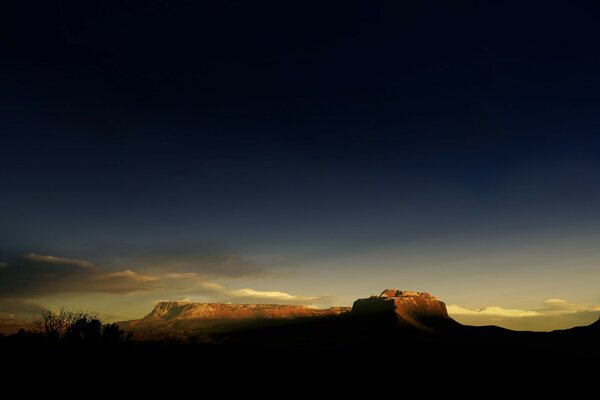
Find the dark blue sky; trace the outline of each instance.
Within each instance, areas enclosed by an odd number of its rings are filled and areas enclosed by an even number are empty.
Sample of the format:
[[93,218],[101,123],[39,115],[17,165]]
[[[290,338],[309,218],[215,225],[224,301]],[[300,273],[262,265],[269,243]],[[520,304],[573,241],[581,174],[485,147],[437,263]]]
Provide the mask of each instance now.
[[[148,264],[139,261],[142,254],[214,254],[259,264],[269,271],[344,273],[345,268],[325,260],[365,257],[368,266],[352,265],[353,276],[389,273],[372,252],[393,250],[399,276],[404,270],[403,254],[486,248],[491,243],[507,254],[520,240],[538,243],[571,242],[600,233],[600,158],[600,94],[599,9],[584,3],[409,2],[316,4],[288,2],[105,1],[91,3],[71,1],[21,2],[3,7],[0,29],[2,89],[0,93],[0,222],[0,255],[9,263],[29,253],[90,260],[112,271],[124,266],[146,272]],[[259,282],[254,286],[314,294],[309,284]],[[208,278],[213,270],[205,265],[191,270]],[[424,272],[415,282],[426,287],[427,268],[416,262]],[[451,283],[431,283],[452,296]],[[498,266],[479,266],[494,277]],[[452,273],[465,274],[460,267],[448,267]]]

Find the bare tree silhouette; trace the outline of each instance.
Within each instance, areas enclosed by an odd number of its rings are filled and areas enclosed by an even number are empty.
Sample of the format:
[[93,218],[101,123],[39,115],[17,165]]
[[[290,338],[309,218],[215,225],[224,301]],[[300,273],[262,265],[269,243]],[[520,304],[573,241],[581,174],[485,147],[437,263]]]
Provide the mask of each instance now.
[[103,324],[100,318],[95,314],[86,312],[72,311],[62,308],[58,310],[48,311],[43,311],[39,320],[35,321],[38,330],[45,338],[47,342],[54,343],[62,342],[65,343],[85,343],[89,344],[102,342],[113,343],[127,341],[131,339],[131,333],[127,334],[115,323],[109,324]]

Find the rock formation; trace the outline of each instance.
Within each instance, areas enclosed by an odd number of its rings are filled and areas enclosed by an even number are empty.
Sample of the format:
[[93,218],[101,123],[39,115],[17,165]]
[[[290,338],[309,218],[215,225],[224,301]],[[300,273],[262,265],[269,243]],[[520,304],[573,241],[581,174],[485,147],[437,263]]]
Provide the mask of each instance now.
[[169,302],[158,302],[153,311],[143,318],[141,321],[183,319],[284,319],[303,317],[312,317],[338,315],[348,309],[340,306],[328,309],[317,309],[304,306],[290,305],[266,304],[235,304],[213,303]]
[[430,331],[434,331],[442,327],[457,323],[447,315],[446,304],[427,293],[423,292],[417,292],[403,291],[395,289],[386,289],[378,296],[372,296],[368,298],[356,300],[353,305],[351,315],[356,316],[378,316],[392,321],[401,326],[416,328],[420,330]]
[[304,306],[271,304],[235,304],[213,303],[169,302],[159,302],[152,311],[140,320],[130,321],[120,323],[127,329],[140,330],[166,330],[170,329],[183,330],[194,330],[198,328],[255,320],[288,320],[300,318],[307,318],[336,316],[350,311],[350,307],[334,307],[327,309],[317,309]]
[[[448,316],[445,304],[427,293],[403,291],[394,289],[386,289],[378,296],[356,300],[352,307],[335,307],[327,309],[317,309],[304,306],[271,304],[234,304],[212,303],[170,302],[159,302],[149,314],[139,320],[119,322],[123,329],[148,332],[154,331],[197,332],[227,331],[233,327],[246,326],[254,321],[267,320],[273,321],[306,318],[335,317],[343,314],[350,317],[375,317],[380,321],[391,322],[400,327],[407,327],[432,332],[457,323]],[[375,323],[375,319],[370,318],[367,324]]]

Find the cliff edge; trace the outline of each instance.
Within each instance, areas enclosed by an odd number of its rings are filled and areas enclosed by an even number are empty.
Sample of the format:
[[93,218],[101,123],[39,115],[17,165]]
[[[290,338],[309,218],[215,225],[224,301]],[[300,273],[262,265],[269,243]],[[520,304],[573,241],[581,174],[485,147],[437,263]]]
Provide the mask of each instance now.
[[354,302],[351,312],[352,316],[377,316],[392,321],[398,326],[415,328],[420,330],[432,332],[451,325],[458,325],[458,323],[448,316],[445,303],[425,292],[417,292],[405,291],[394,289],[386,289],[378,296],[372,296],[368,298],[359,299]]
[[200,303],[169,301],[157,303],[152,311],[141,319],[137,320],[119,322],[124,329],[151,331],[194,331],[218,327],[229,326],[255,320],[290,320],[300,318],[312,318],[336,316],[350,311],[350,307],[334,307],[326,309],[318,309],[304,306],[294,305],[266,304],[237,304],[215,303]]
[[213,303],[169,302],[159,302],[152,311],[141,320],[149,322],[157,320],[164,321],[178,319],[220,319],[285,319],[305,317],[334,316],[344,312],[349,310],[345,307],[334,307],[327,309],[317,309],[304,306],[272,304],[237,304]]

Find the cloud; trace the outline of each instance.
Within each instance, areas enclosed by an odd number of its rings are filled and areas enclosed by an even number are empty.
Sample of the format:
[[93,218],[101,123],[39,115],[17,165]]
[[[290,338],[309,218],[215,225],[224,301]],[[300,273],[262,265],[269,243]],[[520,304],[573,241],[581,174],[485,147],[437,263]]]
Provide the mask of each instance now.
[[470,309],[455,305],[449,305],[447,308],[449,313],[455,315],[468,315],[491,316],[509,317],[513,318],[530,317],[546,315],[560,315],[586,311],[600,311],[600,306],[586,306],[569,302],[565,300],[554,298],[545,300],[542,307],[530,310],[508,309],[496,306],[491,306],[480,309]]
[[138,270],[162,273],[169,272],[192,272],[215,278],[250,277],[263,277],[271,274],[264,264],[251,260],[237,252],[226,249],[219,249],[172,247],[150,250],[128,249],[124,254],[111,260],[108,264],[128,265]]
[[[236,290],[231,292],[232,295],[236,297],[259,298],[263,298],[276,299],[290,301],[297,301],[302,299],[284,292],[276,291],[258,291],[248,288]],[[311,297],[305,297],[304,299],[308,301],[314,300],[317,298]]]
[[100,268],[88,261],[70,258],[29,253],[6,263],[6,267],[0,269],[0,298],[12,298],[35,297],[62,293],[85,292],[97,292],[125,294],[152,289],[158,278],[148,274],[144,274],[128,270],[113,271]]
[[0,299],[0,318],[4,318],[24,320],[28,320],[30,321],[38,317],[45,308],[41,305],[31,301],[16,299]]
[[539,312],[532,310],[506,309],[501,307],[495,306],[486,307],[482,309],[469,309],[456,305],[449,305],[447,308],[449,313],[453,315],[468,315],[491,316],[514,317],[526,317],[535,316],[539,315]]
[[580,312],[591,311],[600,311],[600,306],[588,306],[570,302],[565,300],[555,298],[551,298],[544,302],[544,307],[540,311],[547,315],[555,315],[568,314]]
[[41,255],[33,253],[29,253],[22,256],[23,260],[31,262],[39,262],[51,264],[62,265],[70,265],[86,269],[93,269],[94,265],[90,262],[84,260],[71,258],[50,256],[48,255]]
[[285,292],[277,291],[259,291],[248,288],[241,289],[229,291],[230,298],[238,302],[244,301],[249,303],[256,302],[276,302],[281,303],[304,304],[313,304],[318,302],[321,303],[327,300],[325,297],[319,297],[315,296],[311,297],[293,295]]
[[447,307],[449,314],[460,322],[471,325],[496,325],[519,330],[544,330],[563,329],[578,325],[586,325],[598,319],[599,306],[590,306],[579,304],[556,298],[549,298],[540,307],[532,309],[509,309],[496,306],[490,306],[479,309],[471,309],[452,304]]
[[20,299],[74,293],[104,293],[124,295],[128,294],[154,292],[172,296],[202,296],[213,301],[240,303],[244,302],[251,303],[270,302],[296,304],[310,304],[326,301],[324,297],[299,296],[280,291],[261,291],[249,288],[231,290],[220,284],[209,280],[206,275],[191,272],[172,270],[143,273],[129,269],[109,269],[100,267],[86,260],[29,253],[9,261],[6,266],[0,270],[0,299],[16,298]]
[[[260,291],[250,288],[246,288],[231,290],[218,283],[207,281],[202,277],[192,273],[184,274],[186,281],[192,285],[187,285],[180,290],[186,293],[186,297],[190,298],[198,296],[204,296],[209,298],[214,302],[237,303],[272,303],[295,304],[312,305],[318,303],[328,303],[331,298],[324,296],[301,296],[279,291]],[[179,274],[169,274],[168,278],[182,278],[183,276]]]

